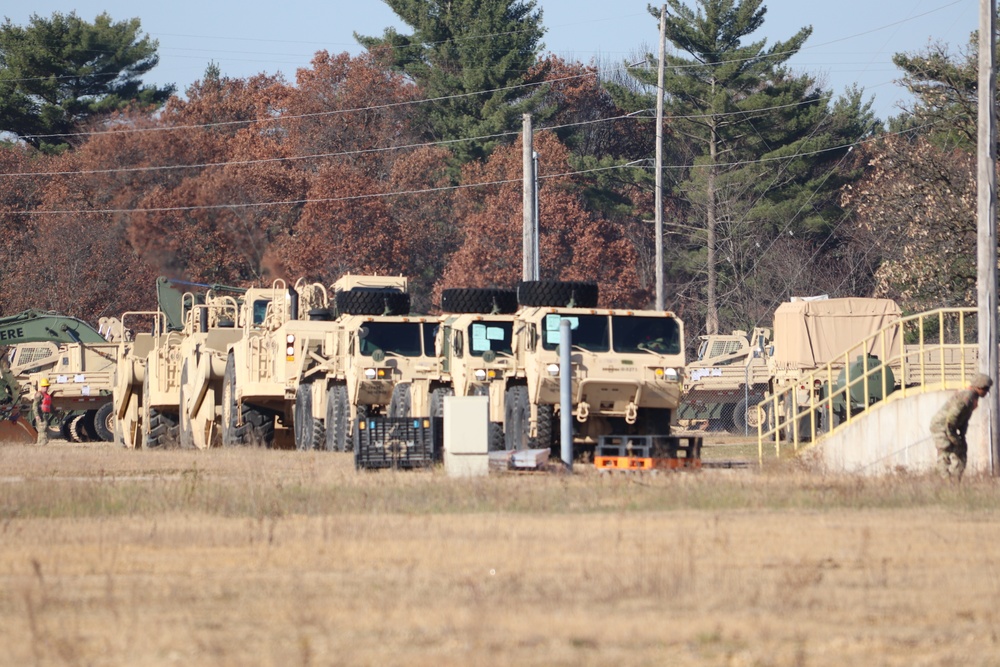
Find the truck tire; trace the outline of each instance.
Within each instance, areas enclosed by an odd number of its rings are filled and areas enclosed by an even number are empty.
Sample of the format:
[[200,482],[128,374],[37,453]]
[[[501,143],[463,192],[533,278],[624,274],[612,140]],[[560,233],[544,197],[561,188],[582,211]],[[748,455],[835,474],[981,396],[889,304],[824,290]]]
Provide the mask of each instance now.
[[72,442],[71,424],[75,416],[71,413],[63,416],[60,423],[60,433],[63,439],[68,442]]
[[81,443],[87,441],[87,437],[84,431],[82,423],[86,416],[85,412],[75,415],[70,421],[69,431],[70,433],[70,441],[74,443]]
[[163,448],[179,445],[179,427],[177,416],[150,408],[148,412],[148,431],[144,424],[143,430],[145,434],[143,441],[143,446],[148,449]]
[[444,414],[444,398],[447,396],[453,396],[455,391],[450,387],[437,387],[432,390],[430,398],[430,416],[433,418],[443,418]]
[[81,428],[86,441],[95,442],[100,440],[96,425],[96,410],[87,410],[84,414],[83,418],[80,423]]
[[757,403],[752,396],[748,401],[745,397],[735,404],[733,414],[733,429],[731,432],[738,435],[756,435],[758,427],[757,408]]
[[555,410],[555,405],[538,405],[538,423],[536,431],[539,435],[535,440],[535,446],[539,449],[546,449],[558,459],[562,445],[559,437],[559,424],[556,420]]
[[109,401],[103,405],[96,411],[95,418],[95,429],[99,438],[103,441],[108,442],[112,442],[114,438],[115,423],[113,403]]
[[244,402],[241,411],[243,425],[246,429],[245,445],[269,448],[273,447],[275,431],[275,416],[270,412],[253,406]]
[[227,361],[222,393],[222,437],[224,446],[239,446],[258,445],[270,448],[274,439],[274,415],[261,409],[256,408],[245,402],[241,404],[237,403],[235,390],[236,386],[234,355],[230,354]]
[[527,387],[523,385],[516,385],[508,388],[505,393],[504,449],[508,451],[522,450],[528,448],[530,431],[530,408]]
[[396,290],[387,289],[359,290],[358,289],[336,292],[335,299],[336,309],[338,314],[363,315],[404,315],[409,313],[410,307],[410,294]]
[[454,288],[443,290],[441,297],[441,310],[446,313],[472,313],[495,314],[508,314],[516,312],[518,306],[517,299],[517,292],[513,290],[486,288]]
[[592,308],[597,306],[598,300],[598,285],[592,282],[539,280],[541,281],[520,281],[517,286],[517,300],[519,305],[534,307],[571,307]]
[[407,418],[411,416],[411,397],[410,393],[411,383],[399,383],[394,386],[387,414],[388,418]]
[[301,451],[307,451],[315,449],[323,449],[325,445],[325,433],[324,424],[315,418],[312,413],[313,397],[313,383],[301,382],[296,389],[296,399],[294,409],[294,437],[296,448]]
[[350,434],[350,409],[347,388],[345,384],[331,384],[328,389],[327,406],[325,421],[325,442],[326,450],[342,452],[347,451],[347,445]]

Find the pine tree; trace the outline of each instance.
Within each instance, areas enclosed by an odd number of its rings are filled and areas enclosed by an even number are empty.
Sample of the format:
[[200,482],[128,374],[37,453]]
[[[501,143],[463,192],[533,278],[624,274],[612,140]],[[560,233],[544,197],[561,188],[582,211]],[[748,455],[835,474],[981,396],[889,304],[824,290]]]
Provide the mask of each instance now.
[[537,58],[544,30],[541,24],[542,12],[535,10],[536,0],[384,0],[413,31],[413,35],[403,35],[388,27],[382,37],[355,36],[369,51],[384,55],[389,65],[406,73],[422,88],[424,97],[435,101],[421,105],[419,112],[430,140],[438,141],[478,137],[454,145],[453,150],[462,162],[485,158],[498,143],[512,140],[498,135],[519,130],[521,114],[531,109],[536,89],[524,86],[542,81],[545,72],[537,69],[529,73]]
[[[719,287],[732,291],[745,290],[758,263],[748,245],[759,254],[777,232],[829,233],[836,189],[848,176],[833,166],[846,154],[845,137],[855,142],[871,130],[876,121],[856,90],[831,108],[828,95],[808,75],[793,75],[783,64],[799,50],[811,33],[810,26],[768,47],[766,39],[747,41],[763,24],[766,11],[762,0],[697,0],[695,10],[676,0],[667,0],[666,37],[679,53],[665,55],[664,102],[666,127],[673,141],[667,149],[686,168],[666,170],[665,177],[672,182],[670,197],[681,202],[691,219],[685,226],[698,226],[678,263],[697,274],[699,265],[705,269],[705,328],[710,334],[719,331],[720,302],[739,301]],[[656,85],[656,68],[632,68],[633,75],[648,86]],[[648,11],[659,20],[660,8],[651,6]]]
[[16,26],[8,18],[0,28],[0,131],[10,132],[36,147],[51,151],[63,150],[69,144],[66,136],[79,124],[89,118],[123,109],[132,105],[160,107],[174,91],[174,86],[144,86],[140,78],[158,64],[157,42],[146,36],[140,37],[140,21],[136,18],[115,23],[107,13],[98,16],[93,23],[86,22],[73,13],[66,15],[56,12],[48,19],[33,14],[27,27]]

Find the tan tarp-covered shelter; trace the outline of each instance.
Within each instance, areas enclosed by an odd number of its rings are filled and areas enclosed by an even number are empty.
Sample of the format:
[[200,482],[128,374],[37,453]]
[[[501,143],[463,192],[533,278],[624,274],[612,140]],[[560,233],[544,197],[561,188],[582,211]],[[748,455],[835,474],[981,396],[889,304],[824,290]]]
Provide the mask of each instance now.
[[[818,300],[806,300],[783,303],[777,309],[774,316],[774,353],[771,359],[777,370],[807,370],[816,368],[830,361],[842,362],[844,353],[850,351],[850,362],[863,353],[861,348],[852,348],[885,327],[899,320],[902,312],[895,302],[889,299],[859,298],[852,297]],[[900,334],[897,328],[884,342],[887,356],[891,359],[899,357]],[[868,346],[867,352],[881,358],[883,354],[883,341],[877,336]]]

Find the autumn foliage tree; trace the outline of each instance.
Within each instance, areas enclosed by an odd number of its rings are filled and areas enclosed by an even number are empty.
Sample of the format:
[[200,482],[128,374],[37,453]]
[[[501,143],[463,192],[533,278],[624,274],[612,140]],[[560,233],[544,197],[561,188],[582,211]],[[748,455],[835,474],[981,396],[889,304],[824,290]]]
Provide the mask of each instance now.
[[879,260],[875,274],[876,295],[897,299],[905,310],[911,312],[949,306],[974,305],[976,298],[976,185],[974,156],[960,149],[947,150],[934,146],[927,138],[888,137],[871,147],[866,178],[844,190],[844,203],[856,212],[857,237]]
[[[569,176],[569,151],[550,133],[540,133],[536,138],[541,183],[539,191],[540,211],[540,277],[544,279],[595,280],[599,283],[601,303],[610,306],[638,306],[643,301],[634,267],[634,248],[612,224],[587,210],[582,196]],[[497,150],[487,162],[467,165],[463,170],[463,182],[467,187],[456,192],[455,201],[463,241],[444,271],[439,287],[511,287],[521,279],[523,222],[521,202],[521,152],[519,147],[505,147]]]

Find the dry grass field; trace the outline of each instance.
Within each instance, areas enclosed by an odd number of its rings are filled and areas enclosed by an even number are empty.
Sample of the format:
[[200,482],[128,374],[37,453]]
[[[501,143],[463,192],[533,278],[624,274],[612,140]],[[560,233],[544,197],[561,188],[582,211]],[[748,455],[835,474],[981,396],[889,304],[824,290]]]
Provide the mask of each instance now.
[[753,469],[647,476],[601,476],[580,465],[572,476],[528,474],[453,481],[440,472],[356,473],[349,455],[252,450],[132,451],[58,443],[45,447],[0,445],[0,665],[603,665],[860,666],[875,665],[1000,665],[1000,485],[993,479],[973,478],[956,487],[930,477],[901,476],[879,480],[813,476],[788,463]]

